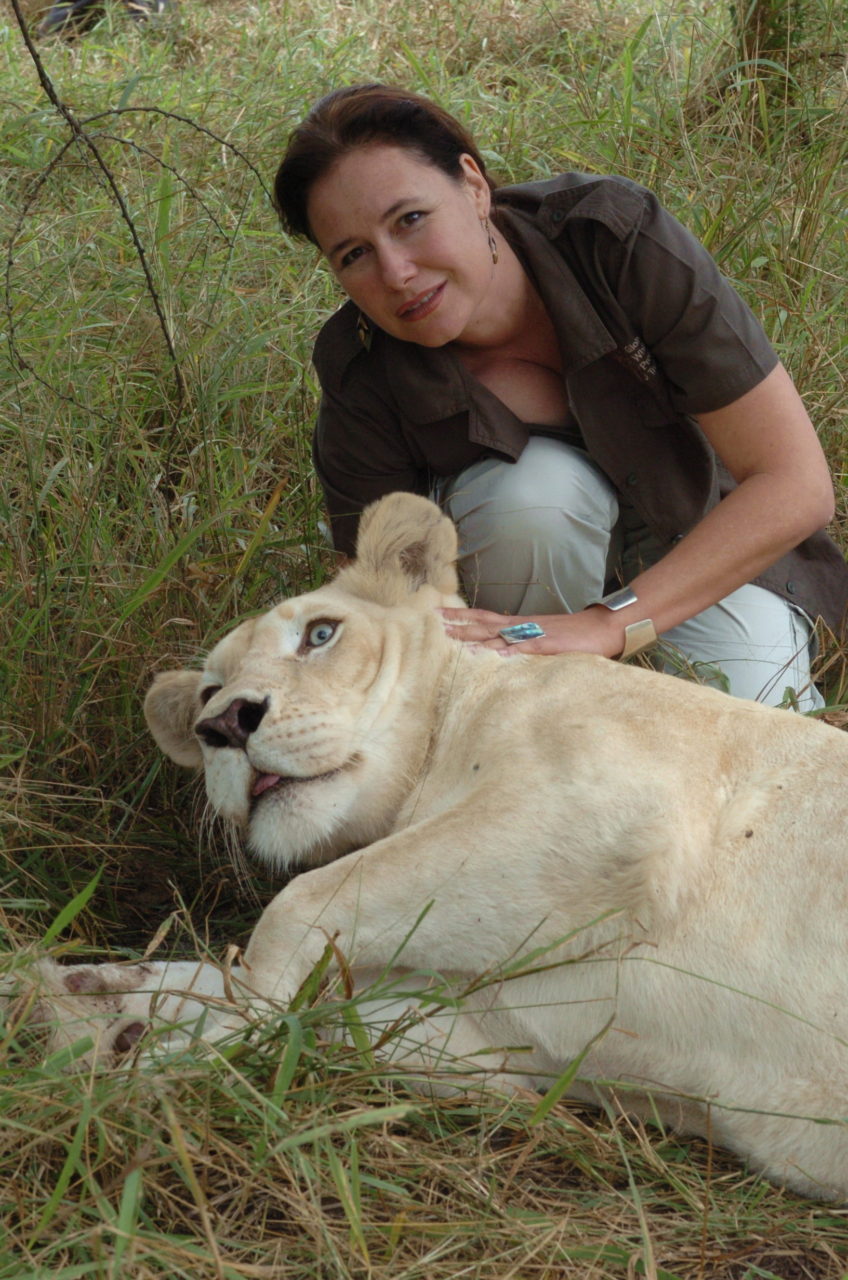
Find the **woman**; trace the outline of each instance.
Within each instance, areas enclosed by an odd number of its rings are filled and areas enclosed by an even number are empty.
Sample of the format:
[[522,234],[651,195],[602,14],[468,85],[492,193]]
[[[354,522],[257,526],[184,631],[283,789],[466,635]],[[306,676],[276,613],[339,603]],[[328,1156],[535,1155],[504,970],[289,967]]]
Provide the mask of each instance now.
[[[810,679],[811,618],[821,614],[833,629],[841,627],[848,599],[848,567],[821,529],[834,514],[829,469],[801,400],[756,321],[699,244],[643,189],[624,179],[575,175],[499,189],[489,180],[479,149],[460,123],[423,97],[377,84],[339,90],[322,99],[293,133],[274,185],[282,225],[318,245],[350,300],[322,329],[313,355],[323,391],[313,450],[339,550],[350,552],[361,507],[395,488],[433,493],[458,525],[463,583],[474,609],[445,612],[453,635],[506,652],[547,654],[579,649],[624,658],[662,636],[665,665],[699,669],[732,693],[780,704],[788,686],[804,709],[822,705]],[[529,621],[534,638],[520,642],[519,620]]]

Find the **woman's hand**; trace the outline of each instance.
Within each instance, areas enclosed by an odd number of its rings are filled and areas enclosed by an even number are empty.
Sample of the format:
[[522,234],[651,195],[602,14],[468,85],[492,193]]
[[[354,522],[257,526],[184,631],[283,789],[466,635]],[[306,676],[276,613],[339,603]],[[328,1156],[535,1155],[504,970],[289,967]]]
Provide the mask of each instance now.
[[[501,615],[487,610],[446,608],[441,610],[448,635],[466,643],[495,650],[503,656],[515,656],[519,654],[552,655],[570,651],[591,652],[614,658],[624,647],[623,626],[608,609],[591,607],[578,613],[549,615],[530,618]],[[527,622],[536,622],[544,632],[544,636],[510,645],[499,633],[504,627]]]

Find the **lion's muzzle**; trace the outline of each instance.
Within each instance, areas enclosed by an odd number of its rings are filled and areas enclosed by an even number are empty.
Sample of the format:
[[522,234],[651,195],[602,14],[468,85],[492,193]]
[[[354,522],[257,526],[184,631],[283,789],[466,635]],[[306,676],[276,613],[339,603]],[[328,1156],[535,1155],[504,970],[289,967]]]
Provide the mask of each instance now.
[[242,698],[235,698],[222,713],[203,719],[196,724],[194,731],[197,737],[208,746],[214,748],[229,747],[244,748],[250,736],[260,725],[270,705],[270,700],[267,696],[260,702]]

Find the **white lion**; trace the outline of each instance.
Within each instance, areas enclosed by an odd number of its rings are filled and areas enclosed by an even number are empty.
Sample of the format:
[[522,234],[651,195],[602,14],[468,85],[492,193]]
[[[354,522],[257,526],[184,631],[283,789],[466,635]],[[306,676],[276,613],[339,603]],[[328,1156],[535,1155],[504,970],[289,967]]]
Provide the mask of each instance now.
[[[292,880],[264,911],[239,967],[224,975],[213,966],[41,967],[66,1044],[107,1012],[101,1052],[126,1050],[152,1021],[204,1020],[209,1038],[236,1028],[251,998],[286,1005],[331,945],[335,965],[358,990],[389,972],[402,990],[365,1006],[374,1040],[408,1006],[421,1014],[385,1051],[437,1084],[478,1081],[496,1088],[545,1088],[579,1061],[569,1095],[660,1118],[688,1133],[710,1134],[773,1179],[813,1198],[848,1198],[848,847],[848,736],[821,723],[587,654],[504,659],[448,639],[436,607],[456,603],[454,528],[433,504],[410,494],[394,494],[364,514],[356,559],[332,583],[240,625],[212,650],[203,669],[160,674],[145,701],[149,726],[160,747],[180,765],[204,769],[210,805],[244,830],[253,853],[276,867],[312,868]],[[461,1001],[444,1000],[436,969]],[[413,996],[430,982],[432,996],[417,1006]]]

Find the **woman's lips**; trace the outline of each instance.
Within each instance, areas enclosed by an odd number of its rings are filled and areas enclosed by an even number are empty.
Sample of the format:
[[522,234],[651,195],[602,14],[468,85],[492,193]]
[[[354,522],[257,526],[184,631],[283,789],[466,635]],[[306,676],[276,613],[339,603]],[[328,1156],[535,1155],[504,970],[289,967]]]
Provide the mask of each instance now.
[[399,319],[403,321],[418,321],[426,317],[439,305],[445,286],[444,281],[442,284],[423,292],[410,302],[403,305],[396,313]]

